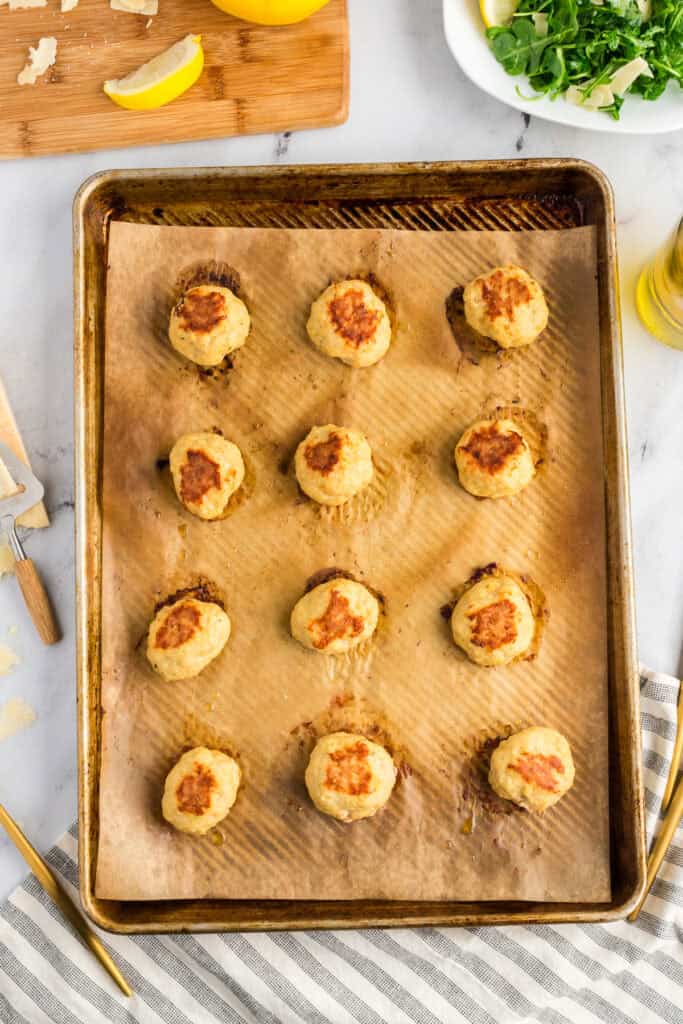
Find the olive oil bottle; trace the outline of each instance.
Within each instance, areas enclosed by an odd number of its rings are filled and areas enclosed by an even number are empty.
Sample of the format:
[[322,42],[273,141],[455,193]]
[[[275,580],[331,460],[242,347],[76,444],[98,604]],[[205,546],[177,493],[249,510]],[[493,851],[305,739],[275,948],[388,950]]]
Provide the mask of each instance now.
[[683,218],[672,237],[659,251],[651,262],[645,266],[638,281],[636,293],[636,304],[641,319],[647,330],[661,341],[674,348],[683,350]]

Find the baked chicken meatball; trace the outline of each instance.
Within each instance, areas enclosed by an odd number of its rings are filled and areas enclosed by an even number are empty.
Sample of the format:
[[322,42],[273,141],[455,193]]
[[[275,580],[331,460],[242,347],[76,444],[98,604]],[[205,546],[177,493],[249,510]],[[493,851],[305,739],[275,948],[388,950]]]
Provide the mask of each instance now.
[[534,638],[536,627],[534,615],[528,598],[516,580],[504,574],[485,576],[466,590],[455,605],[451,618],[451,628],[454,641],[474,663],[484,666],[498,666],[507,664],[522,657],[528,650]]
[[292,611],[290,621],[292,636],[304,646],[312,650],[328,654],[342,654],[354,648],[373,635],[377,626],[379,614],[379,603],[376,597],[362,584],[346,578],[336,578],[315,587],[298,600]]
[[311,754],[305,775],[305,782],[310,798],[319,811],[336,819],[347,823],[372,816],[386,804],[395,784],[397,772],[393,759],[384,747],[361,735],[344,732],[337,732],[320,738]]
[[391,325],[385,305],[369,284],[362,280],[350,279],[330,285],[312,304],[307,325],[307,332],[312,343],[320,351],[353,367],[368,367],[382,359],[391,344]]
[[188,289],[172,310],[169,326],[169,337],[172,347],[188,359],[202,366],[210,367],[220,364],[227,355],[244,345],[250,329],[250,318],[246,306],[230,289],[212,284],[201,284]]
[[162,799],[162,812],[164,819],[180,831],[197,835],[203,835],[226,817],[235,802],[241,779],[241,772],[236,760],[221,751],[199,746],[183,754],[167,776]]
[[214,520],[224,515],[231,497],[242,484],[245,471],[241,452],[237,446],[220,435],[208,431],[180,436],[169,453],[170,468],[176,493],[180,501],[191,513],[205,520]]
[[564,736],[552,728],[533,726],[516,733],[500,743],[493,753],[490,761],[489,784],[498,795],[540,815],[558,801],[573,785],[575,770],[570,745]]
[[295,455],[295,469],[298,482],[302,490],[315,501],[323,505],[334,506],[343,504],[369,484],[373,476],[372,450],[364,435],[360,431],[328,424],[314,427],[299,445]]
[[187,596],[159,609],[149,628],[147,644],[147,657],[154,670],[167,681],[171,681],[194,678],[221,653],[230,636],[231,624],[227,613],[216,603]]
[[509,419],[478,420],[464,431],[455,448],[454,456],[461,486],[476,497],[501,498],[514,495],[528,485],[535,475],[535,467],[532,453],[520,427]]
[[532,343],[545,328],[548,321],[548,309],[542,287],[526,271],[514,264],[495,268],[471,281],[464,289],[464,307],[466,319],[470,326],[480,334],[493,340],[502,348],[520,347]]

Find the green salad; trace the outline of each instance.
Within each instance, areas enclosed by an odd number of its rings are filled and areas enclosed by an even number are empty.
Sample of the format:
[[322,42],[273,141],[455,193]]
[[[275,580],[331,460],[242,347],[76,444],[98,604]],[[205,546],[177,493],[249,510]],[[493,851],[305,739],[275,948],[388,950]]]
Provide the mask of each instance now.
[[683,0],[521,0],[509,25],[486,29],[493,54],[510,75],[527,75],[534,92],[555,98],[563,93],[567,100],[589,109],[600,110],[618,120],[626,91],[639,94],[647,100],[657,100],[672,79],[683,89]]

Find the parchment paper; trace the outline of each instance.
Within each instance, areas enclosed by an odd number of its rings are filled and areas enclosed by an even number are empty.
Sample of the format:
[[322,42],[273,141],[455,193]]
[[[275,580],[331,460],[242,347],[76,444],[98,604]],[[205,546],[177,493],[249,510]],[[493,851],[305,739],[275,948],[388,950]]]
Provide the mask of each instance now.
[[[113,224],[110,231],[106,339],[102,668],[103,732],[97,896],[122,900],[196,897],[601,900],[609,899],[607,696],[605,559],[595,236],[590,228],[522,233],[179,228]],[[454,647],[442,609],[474,568],[493,562],[528,576],[544,591],[550,616],[538,657],[503,669],[478,669]],[[171,350],[164,333],[175,284],[190,265],[223,260],[238,272],[254,325],[248,341],[227,371],[204,377]],[[316,735],[339,728],[364,730],[389,745],[401,767],[399,783],[384,812],[349,827],[316,813],[303,788],[303,770]],[[550,303],[550,326],[534,346],[504,354],[482,354],[452,332],[444,308],[452,288],[505,261],[519,262],[541,281]],[[548,432],[545,459],[534,482],[513,500],[479,501],[459,488],[452,463],[454,442],[471,421],[501,404],[523,411]],[[490,797],[478,768],[486,741],[528,724],[548,724],[568,735],[578,773],[573,791],[541,819]],[[226,603],[234,631],[223,654],[195,680],[166,684],[145,663],[144,638],[156,601],[203,578],[213,581]],[[310,303],[331,280],[371,272],[390,297],[395,337],[388,356],[377,367],[355,371],[315,352],[303,330]],[[344,569],[378,590],[386,601],[381,627],[367,647],[339,659],[306,651],[288,636],[288,614],[312,574],[329,566]],[[162,822],[160,800],[164,777],[182,750],[201,743],[238,753],[245,777],[236,805],[219,830],[202,839],[183,836]],[[205,524],[181,509],[161,460],[180,433],[219,427],[244,452],[248,482],[232,516]],[[369,489],[338,510],[322,509],[300,496],[291,467],[293,451],[310,426],[331,421],[360,428],[372,444],[377,476]]]

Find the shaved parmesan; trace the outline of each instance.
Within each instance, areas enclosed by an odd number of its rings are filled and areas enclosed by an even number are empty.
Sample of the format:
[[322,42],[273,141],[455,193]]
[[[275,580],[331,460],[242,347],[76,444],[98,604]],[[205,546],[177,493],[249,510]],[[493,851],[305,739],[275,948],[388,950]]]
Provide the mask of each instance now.
[[650,0],[636,0],[637,5],[642,17],[644,21],[649,19],[651,15],[652,5]]
[[19,664],[19,659],[14,651],[10,648],[0,643],[0,675],[4,675],[10,672],[10,671],[15,665]]
[[35,710],[21,698],[14,698],[7,701],[0,710],[0,741],[5,740],[21,730],[29,726],[36,720]]
[[0,578],[5,575],[9,575],[14,573],[15,560],[11,550],[8,544],[3,541],[0,545]]
[[539,37],[546,37],[548,34],[548,15],[543,12],[538,12],[533,14],[532,15],[532,19],[536,32]]
[[47,5],[47,0],[9,0],[9,10],[15,10],[46,7]]
[[573,104],[589,110],[596,110],[602,107],[610,106],[614,100],[614,96],[611,88],[607,85],[599,85],[587,96],[581,89],[576,86],[570,86],[567,90],[565,94],[567,101]]
[[61,5],[60,9],[62,13],[66,13],[71,11],[77,7],[79,0],[61,0]]
[[5,464],[0,457],[0,499],[3,499],[17,493],[18,489]]
[[110,0],[110,6],[112,10],[149,16],[158,14],[158,0]]
[[633,83],[641,74],[647,77],[653,77],[652,71],[646,61],[641,57],[637,57],[632,60],[620,68],[613,76],[610,82],[610,86],[613,92],[618,95],[622,95]]
[[53,37],[44,37],[39,40],[37,48],[29,47],[29,61],[18,75],[17,79],[18,85],[34,85],[38,77],[56,62],[57,40]]
[[622,96],[639,76],[653,77],[650,67],[643,58],[637,57],[618,69],[612,77],[609,82],[595,87],[592,92],[588,95],[577,86],[570,86],[565,93],[566,101],[590,110],[596,110],[602,107],[610,106],[614,101],[615,96]]

